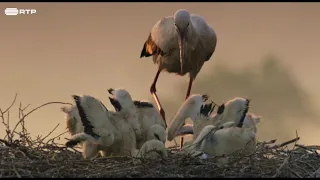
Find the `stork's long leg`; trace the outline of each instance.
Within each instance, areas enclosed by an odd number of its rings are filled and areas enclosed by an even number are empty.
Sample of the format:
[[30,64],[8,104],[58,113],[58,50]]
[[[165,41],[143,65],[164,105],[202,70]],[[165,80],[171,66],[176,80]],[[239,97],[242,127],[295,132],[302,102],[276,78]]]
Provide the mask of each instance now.
[[151,86],[150,91],[154,98],[156,102],[161,115],[165,123],[165,127],[167,128],[167,125],[165,117],[165,111],[164,111],[160,102],[156,93],[156,84],[161,71],[159,70],[158,70],[153,82]]
[[[189,83],[186,95],[185,100],[190,96],[191,91],[193,82],[193,78],[190,77],[189,82]],[[180,138],[180,151],[181,151],[183,146],[184,138],[182,135]]]
[[189,83],[186,95],[185,100],[188,99],[188,98],[190,95],[192,87],[193,82],[193,78],[190,77],[189,82]]

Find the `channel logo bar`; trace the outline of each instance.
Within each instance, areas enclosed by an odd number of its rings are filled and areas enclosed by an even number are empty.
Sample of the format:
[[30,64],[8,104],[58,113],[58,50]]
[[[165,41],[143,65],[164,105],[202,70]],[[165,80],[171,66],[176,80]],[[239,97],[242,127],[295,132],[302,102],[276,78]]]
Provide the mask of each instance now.
[[16,8],[6,8],[4,12],[6,16],[7,15],[9,16],[18,15],[19,14],[19,10]]

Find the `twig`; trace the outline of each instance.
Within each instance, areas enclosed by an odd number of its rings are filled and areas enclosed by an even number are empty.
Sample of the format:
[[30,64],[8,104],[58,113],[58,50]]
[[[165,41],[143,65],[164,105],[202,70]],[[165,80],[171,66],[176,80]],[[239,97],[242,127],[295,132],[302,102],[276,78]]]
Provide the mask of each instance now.
[[300,138],[301,137],[297,137],[293,139],[282,143],[278,145],[275,145],[267,148],[271,148],[276,149],[287,145],[298,141]]
[[29,103],[27,106],[22,109],[22,111],[25,111],[30,105]]
[[45,139],[53,133],[60,124],[57,124],[52,131],[48,133],[45,137],[41,139],[41,142],[45,141],[43,140]]
[[275,176],[274,174],[273,178],[278,177],[281,173],[281,171],[285,166],[286,165],[288,164],[291,157],[291,153],[293,152],[293,148],[294,149],[297,142],[300,138],[299,136],[298,138],[298,133],[296,129],[296,138],[292,140],[282,143],[276,148],[278,148],[282,147],[294,142],[295,143],[293,147],[288,156],[277,170]]
[[50,139],[45,143],[47,143],[56,139],[57,138],[59,138],[58,141],[60,138],[61,136],[67,133],[68,133],[68,131],[64,131],[66,132],[61,133],[58,135]]
[[[10,115],[9,111],[12,107],[16,101],[17,95],[17,93],[16,93],[14,98],[11,104],[6,110],[2,111],[1,107],[0,110],[0,116],[2,120],[2,123],[5,125],[6,129],[6,135],[7,133],[6,137],[9,133],[10,135],[10,128],[9,123],[10,123],[9,119]],[[5,118],[4,116],[7,112],[7,122],[5,122]],[[12,137],[11,136],[9,137],[8,135],[9,140],[12,141]]]
[[15,165],[14,164],[12,160],[12,166],[14,171],[18,178],[22,178],[21,177],[17,170],[16,169]]
[[277,140],[278,139],[275,139],[265,142],[265,144],[272,144],[276,142]]
[[281,171],[284,167],[284,166],[288,164],[289,160],[291,155],[290,155],[286,158],[285,159],[278,169],[276,170],[276,174],[271,177],[274,178],[278,177],[281,173]]
[[318,155],[318,152],[315,150],[299,144],[294,145],[297,147],[299,147],[306,150],[310,151]]
[[44,104],[43,104],[35,108],[23,116],[18,122],[13,129],[13,131],[15,131],[18,125],[23,121],[24,121],[25,118],[33,112],[45,106],[52,104],[65,104],[72,105],[71,103],[57,102],[49,102]]
[[320,150],[320,146],[318,145],[308,145],[310,146],[305,146],[312,149]]
[[294,175],[299,178],[304,178],[302,176],[295,171],[289,168],[289,171]]
[[310,174],[308,178],[319,178],[320,176],[320,166],[318,169],[311,174]]
[[[22,134],[26,137],[27,137],[27,131],[25,127],[25,123],[23,120],[21,123],[22,130]],[[26,108],[22,108],[22,104],[20,101],[19,110],[19,119],[24,116],[24,111],[22,110]],[[27,140],[27,142],[30,146],[30,141]]]
[[9,107],[4,111],[2,111],[2,114],[4,114],[11,109],[11,108],[14,104],[16,100],[17,96],[17,93],[16,93],[13,101]]

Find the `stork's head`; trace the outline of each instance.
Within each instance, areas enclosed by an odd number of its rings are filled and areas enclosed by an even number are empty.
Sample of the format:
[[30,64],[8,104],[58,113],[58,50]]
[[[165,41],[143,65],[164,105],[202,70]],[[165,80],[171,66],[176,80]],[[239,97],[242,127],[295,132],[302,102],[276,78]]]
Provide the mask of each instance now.
[[232,99],[225,103],[225,109],[223,113],[222,123],[224,123],[230,121],[234,121],[236,125],[240,123],[240,120],[244,120],[245,115],[246,116],[249,106],[249,102],[250,100],[244,98],[238,97],[233,99]]
[[170,141],[174,138],[179,134],[179,130],[183,127],[185,121],[189,116],[193,121],[196,119],[200,116],[200,111],[202,106],[205,105],[207,100],[208,100],[208,96],[207,95],[195,94],[190,96],[189,96],[187,100],[184,103],[179,109],[172,120],[168,130],[168,140]]
[[259,124],[262,118],[262,116],[258,116],[252,113],[248,113],[243,124],[243,127],[249,127]]
[[184,43],[188,28],[191,22],[190,21],[190,14],[187,10],[183,9],[179,9],[181,10],[176,11],[174,15],[174,21],[176,29],[178,35],[178,39],[180,50],[180,55],[181,71],[181,75],[183,72],[183,68],[182,70],[184,59]]
[[123,109],[123,110],[127,110],[133,106],[134,106],[134,103],[129,93],[124,89],[119,88],[117,89],[109,88],[111,89],[108,89],[109,94],[113,96],[111,97],[109,97],[109,99],[111,103],[114,107],[116,111],[119,111]]
[[262,118],[262,116],[256,116],[256,115],[251,113],[247,113],[247,114],[244,120],[243,125],[242,127],[245,128],[253,128],[254,132],[257,132],[257,124],[259,124]]
[[194,121],[200,114],[203,107],[207,107],[208,106],[212,103],[206,104],[207,99],[208,101],[208,95],[205,95],[195,94],[193,95],[192,95],[186,100],[184,104],[186,108],[185,109],[188,117],[189,117]]
[[72,136],[78,133],[81,128],[83,128],[83,126],[81,122],[79,123],[80,118],[77,106],[73,105],[74,106],[65,106],[61,107],[61,111],[65,113],[65,117],[66,127],[67,128],[70,135]]
[[177,29],[177,31],[181,32],[185,32],[186,31],[188,26],[189,26],[190,20],[190,15],[188,11],[184,9],[179,9],[181,10],[176,11],[174,15],[174,22]]

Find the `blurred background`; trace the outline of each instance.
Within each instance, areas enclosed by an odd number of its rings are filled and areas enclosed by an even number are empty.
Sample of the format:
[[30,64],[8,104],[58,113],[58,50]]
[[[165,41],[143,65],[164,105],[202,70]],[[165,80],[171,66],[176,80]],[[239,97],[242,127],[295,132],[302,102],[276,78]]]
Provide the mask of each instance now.
[[[200,15],[215,29],[218,39],[216,51],[209,62],[205,63],[194,84],[192,93],[207,93],[216,103],[222,103],[238,96],[252,99],[250,112],[263,116],[258,135],[259,140],[268,140],[276,138],[281,142],[294,138],[296,129],[301,137],[300,143],[311,144],[319,144],[320,127],[318,110],[320,106],[320,86],[318,82],[320,63],[319,59],[320,33],[320,3],[314,3],[0,3],[0,10],[9,7],[37,9],[37,14],[21,16],[5,16],[3,12],[0,16],[1,28],[0,61],[1,65],[0,78],[0,106],[2,110],[9,106],[16,92],[18,95],[17,103],[10,112],[10,123],[12,127],[17,122],[19,102],[23,105],[31,104],[27,111],[49,101],[60,101],[73,103],[71,94],[88,94],[100,99],[109,109],[113,109],[108,99],[107,88],[126,88],[134,99],[148,99],[153,101],[149,89],[157,70],[151,58],[139,58],[144,43],[148,36],[153,25],[162,17],[172,15],[178,9],[183,8]],[[183,102],[187,87],[188,76],[182,77],[162,72],[157,85],[157,92],[166,112],[168,123]],[[55,136],[65,131],[64,113],[60,110],[61,105],[49,105],[30,115],[26,120],[26,125],[32,136],[44,135],[60,124],[52,136]],[[0,137],[5,136],[4,126],[0,124]]]

